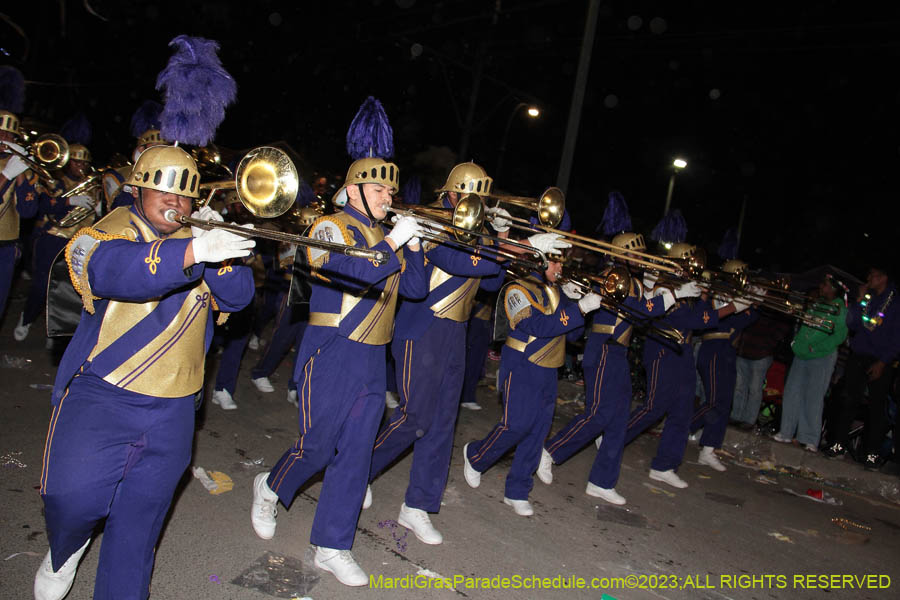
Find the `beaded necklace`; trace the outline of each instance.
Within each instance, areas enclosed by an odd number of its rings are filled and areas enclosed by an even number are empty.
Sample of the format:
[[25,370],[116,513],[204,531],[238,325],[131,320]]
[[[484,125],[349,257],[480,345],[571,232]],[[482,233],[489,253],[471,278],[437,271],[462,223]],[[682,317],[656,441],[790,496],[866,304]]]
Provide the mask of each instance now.
[[891,303],[895,292],[891,291],[885,301],[877,312],[876,316],[870,316],[870,312],[871,306],[870,302],[872,297],[871,293],[866,293],[860,304],[864,309],[862,317],[862,321],[863,325],[867,330],[872,331],[878,326],[882,324],[885,312]]

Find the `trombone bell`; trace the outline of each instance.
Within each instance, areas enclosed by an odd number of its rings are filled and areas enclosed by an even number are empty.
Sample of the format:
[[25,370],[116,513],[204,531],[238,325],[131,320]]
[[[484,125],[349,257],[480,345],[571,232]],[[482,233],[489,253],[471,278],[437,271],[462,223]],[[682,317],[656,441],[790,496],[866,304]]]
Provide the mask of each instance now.
[[489,195],[488,198],[496,201],[495,206],[506,204],[525,208],[536,213],[540,224],[548,228],[556,228],[562,220],[565,209],[565,195],[559,187],[549,187],[537,198],[520,196],[500,195]]
[[235,173],[235,179],[201,184],[200,188],[210,190],[234,188],[241,203],[254,215],[261,218],[272,218],[284,214],[295,202],[299,185],[299,173],[288,155],[277,148],[262,146],[249,151],[241,160]]
[[55,169],[63,167],[69,161],[69,146],[66,140],[62,136],[50,133],[42,135],[36,139],[31,148],[35,160],[42,166],[49,169]]

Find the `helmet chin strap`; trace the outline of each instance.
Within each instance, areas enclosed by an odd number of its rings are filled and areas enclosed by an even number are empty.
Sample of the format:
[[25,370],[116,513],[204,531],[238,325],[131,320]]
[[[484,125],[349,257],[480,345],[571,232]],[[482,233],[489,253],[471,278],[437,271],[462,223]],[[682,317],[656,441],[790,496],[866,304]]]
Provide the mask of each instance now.
[[372,213],[364,191],[363,184],[357,184],[357,188],[359,192],[362,202],[365,211],[369,219],[374,223],[380,222],[380,220],[375,218]]

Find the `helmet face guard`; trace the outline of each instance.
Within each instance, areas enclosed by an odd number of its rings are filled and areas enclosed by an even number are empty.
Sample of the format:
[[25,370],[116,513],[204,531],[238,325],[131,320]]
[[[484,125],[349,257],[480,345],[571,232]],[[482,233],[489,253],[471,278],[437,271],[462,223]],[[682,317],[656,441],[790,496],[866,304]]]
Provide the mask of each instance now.
[[613,245],[625,250],[646,251],[646,244],[642,234],[630,232],[625,232],[617,235],[610,241]]
[[149,144],[163,144],[167,143],[162,138],[160,131],[157,129],[148,129],[141,134],[137,139],[136,146],[143,146]]
[[487,195],[491,193],[493,181],[487,174],[483,168],[473,162],[466,162],[455,166],[450,172],[444,185],[436,191],[440,193],[443,192],[455,192],[461,194],[468,194],[473,193],[479,195]]
[[19,125],[19,120],[16,115],[8,111],[0,110],[0,131],[4,131],[15,134],[16,136],[20,136]]
[[747,271],[749,267],[748,263],[740,260],[734,259],[730,259],[725,262],[722,267],[722,271],[726,273],[736,274],[738,273]]
[[132,170],[128,183],[133,186],[193,198],[199,198],[200,176],[195,162],[185,151],[180,148],[172,146],[154,146],[141,153]]
[[352,185],[360,185],[366,183],[383,185],[390,188],[394,194],[399,188],[399,168],[393,163],[388,162],[380,158],[363,158],[355,161],[349,167],[344,184],[335,194],[333,198],[333,205],[340,207],[344,206],[348,200],[346,188]]
[[89,150],[84,145],[75,143],[77,144],[69,144],[69,160],[76,160],[90,162],[92,158]]

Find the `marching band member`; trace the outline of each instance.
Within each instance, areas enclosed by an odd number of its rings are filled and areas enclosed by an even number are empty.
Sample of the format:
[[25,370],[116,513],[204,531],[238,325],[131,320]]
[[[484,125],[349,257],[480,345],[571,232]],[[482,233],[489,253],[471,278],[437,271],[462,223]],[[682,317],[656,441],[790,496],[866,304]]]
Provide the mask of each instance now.
[[[627,355],[633,328],[632,323],[613,310],[602,308],[594,313],[584,353],[583,365],[585,376],[586,399],[584,412],[576,416],[545,444],[537,474],[539,479],[546,484],[552,483],[552,464],[561,464],[598,436],[603,435],[588,480],[585,493],[605,500],[613,504],[625,504],[625,499],[615,489],[623,453],[632,392],[630,370]],[[654,297],[645,299],[643,287],[636,277],[632,277],[630,293],[623,304],[634,312],[650,317],[659,317],[675,303],[674,296],[667,290]],[[646,251],[643,235],[627,232],[615,236],[610,243],[624,250]]]
[[309,478],[324,469],[325,473],[310,537],[316,549],[314,565],[335,575],[340,582],[349,586],[367,585],[369,579],[350,553],[366,486],[375,435],[384,409],[385,388],[385,345],[391,340],[397,294],[421,299],[427,291],[418,225],[411,217],[400,218],[387,236],[381,222],[398,186],[399,172],[397,166],[379,158],[361,158],[350,165],[345,183],[336,195],[348,198],[344,211],[315,220],[310,236],[386,252],[391,260],[386,264],[310,248],[306,251],[313,273],[309,323],[298,352],[294,378],[300,391],[300,438],[277,462],[270,472],[258,474],[254,480],[251,519],[255,531],[261,539],[271,539],[275,533],[277,500],[289,507],[298,490]]
[[18,142],[18,116],[8,111],[0,109],[0,317],[4,312],[12,284],[18,254],[19,222],[20,218],[32,218],[37,213],[38,203],[35,197],[35,187],[36,177],[30,176],[29,166],[24,158],[25,150]]
[[486,437],[466,444],[463,449],[465,481],[474,489],[480,485],[481,475],[509,450],[515,447],[515,455],[505,484],[504,503],[512,507],[517,516],[530,516],[534,511],[527,498],[533,486],[532,476],[539,464],[542,445],[551,425],[557,394],[557,370],[564,362],[565,340],[579,338],[584,324],[584,315],[600,307],[602,299],[594,293],[589,293],[576,302],[562,295],[556,282],[562,267],[561,263],[552,260],[542,275],[532,274],[506,285],[500,295],[511,328],[502,351],[499,374],[503,403],[503,416]]
[[[703,429],[699,442],[700,448],[698,462],[719,472],[727,470],[713,451],[721,447],[730,415],[736,380],[737,341],[742,331],[758,320],[759,312],[753,309],[737,310],[746,304],[737,299],[736,313],[721,319],[716,326],[708,329],[702,335],[702,339],[696,361],[707,399],[694,411],[690,426],[690,433]],[[724,273],[736,274],[749,268],[746,262],[730,258],[721,268]],[[713,308],[717,310],[736,300],[718,295],[712,299]],[[762,290],[751,287],[754,294],[763,294]]]

